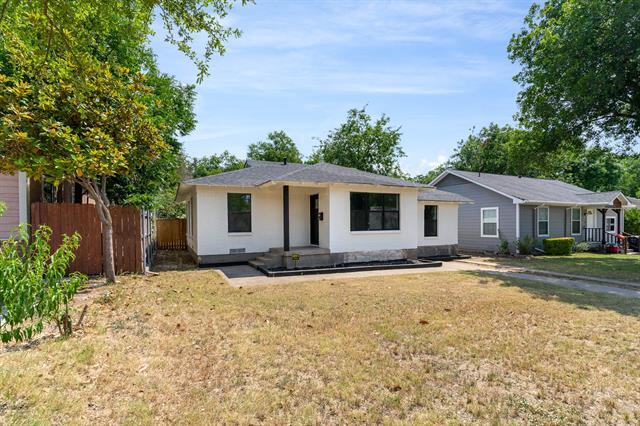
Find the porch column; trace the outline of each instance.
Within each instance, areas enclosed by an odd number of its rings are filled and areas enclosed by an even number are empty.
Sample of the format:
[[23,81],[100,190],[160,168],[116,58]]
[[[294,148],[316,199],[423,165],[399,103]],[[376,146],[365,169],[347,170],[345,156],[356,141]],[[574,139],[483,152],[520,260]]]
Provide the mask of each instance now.
[[289,219],[289,186],[284,184],[283,189],[283,248],[285,252],[290,250],[290,242]]

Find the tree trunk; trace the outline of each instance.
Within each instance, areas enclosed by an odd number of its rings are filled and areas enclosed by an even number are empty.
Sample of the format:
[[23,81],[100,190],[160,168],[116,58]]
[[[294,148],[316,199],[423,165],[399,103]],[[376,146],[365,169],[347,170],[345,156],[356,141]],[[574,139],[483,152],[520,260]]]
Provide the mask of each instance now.
[[101,188],[96,181],[79,178],[78,183],[87,190],[89,195],[96,203],[96,208],[97,214],[102,224],[103,232],[102,231],[103,254],[103,269],[107,282],[115,282],[116,278],[113,245],[113,227],[112,218],[109,209],[109,201],[106,195],[106,177],[103,177]]
[[109,213],[109,220],[102,222],[103,228],[102,238],[103,244],[103,269],[108,282],[115,282],[116,280],[115,266],[113,244],[113,227],[111,217]]

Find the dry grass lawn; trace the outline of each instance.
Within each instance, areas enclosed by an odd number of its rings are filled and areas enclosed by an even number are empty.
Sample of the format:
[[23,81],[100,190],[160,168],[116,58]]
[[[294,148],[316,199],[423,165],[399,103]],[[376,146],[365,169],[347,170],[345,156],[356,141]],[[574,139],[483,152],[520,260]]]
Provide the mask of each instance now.
[[472,274],[432,274],[337,280],[237,289],[229,288],[212,270],[166,272],[154,277],[128,277],[121,284],[92,290],[78,298],[76,305],[90,304],[84,327],[72,339],[44,338],[30,346],[0,347],[0,423],[37,424],[90,424],[225,423],[229,424],[462,423],[526,423],[551,424],[640,423],[640,301]]

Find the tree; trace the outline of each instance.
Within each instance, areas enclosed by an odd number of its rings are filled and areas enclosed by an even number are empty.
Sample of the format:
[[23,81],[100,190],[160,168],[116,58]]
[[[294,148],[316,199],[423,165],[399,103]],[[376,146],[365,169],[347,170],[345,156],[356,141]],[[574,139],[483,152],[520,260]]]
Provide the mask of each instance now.
[[[0,111],[3,119],[0,125],[0,171],[23,170],[31,177],[43,176],[55,183],[65,180],[78,182],[95,201],[98,215],[103,225],[104,267],[108,281],[115,281],[112,226],[107,189],[107,179],[128,173],[153,159],[160,158],[170,149],[162,133],[169,121],[154,112],[153,105],[161,105],[162,100],[152,88],[154,74],[148,42],[156,10],[168,32],[167,41],[176,44],[198,67],[200,80],[206,73],[208,61],[214,53],[224,53],[224,42],[230,37],[238,34],[237,30],[227,28],[219,23],[233,3],[225,0],[168,0],[115,3],[106,0],[63,2],[39,1],[29,2],[4,2],[0,18]],[[205,33],[208,40],[201,58],[192,46],[194,33]]]
[[50,247],[51,229],[45,226],[40,226],[31,239],[26,225],[22,225],[17,233],[1,244],[0,249],[0,306],[2,306],[2,317],[0,323],[0,338],[1,342],[29,340],[34,334],[43,331],[45,322],[51,321],[56,323],[62,336],[69,336],[72,332],[72,324],[69,312],[69,303],[81,285],[86,281],[86,277],[78,273],[73,273],[66,277],[68,266],[73,260],[80,241],[80,236],[76,233],[71,236],[65,236],[58,249],[52,253]]
[[245,162],[225,150],[222,154],[216,154],[199,158],[193,158],[190,165],[191,173],[194,179],[195,178],[212,175],[228,171],[240,169],[244,167]]
[[561,160],[559,153],[550,153],[543,150],[541,141],[534,132],[515,128],[507,125],[501,127],[494,122],[476,132],[472,130],[471,134],[465,139],[460,141],[454,153],[448,161],[446,167],[462,170],[489,173],[516,175],[535,177],[548,177],[557,171],[557,162]]
[[262,141],[255,143],[249,145],[247,157],[254,160],[282,162],[285,157],[289,162],[296,163],[302,163],[302,156],[292,139],[283,131],[273,131],[268,134],[267,141]]
[[399,163],[399,159],[405,156],[400,143],[402,134],[399,127],[394,128],[389,125],[391,119],[384,114],[374,122],[367,112],[366,106],[360,109],[352,109],[347,112],[347,121],[331,132],[326,138],[321,140],[319,144],[309,158],[310,163],[322,162],[321,161],[374,173],[391,176],[402,176]]
[[525,26],[519,34],[513,36],[508,47],[510,60],[520,63],[522,70],[513,78],[523,86],[517,100],[520,107],[519,119],[525,127],[538,129],[548,135],[546,148],[554,149],[554,141],[568,137],[573,143],[597,138],[625,140],[628,144],[635,142],[640,134],[640,63],[637,59],[640,55],[640,2],[625,0],[547,0],[543,6],[534,3],[525,19]]

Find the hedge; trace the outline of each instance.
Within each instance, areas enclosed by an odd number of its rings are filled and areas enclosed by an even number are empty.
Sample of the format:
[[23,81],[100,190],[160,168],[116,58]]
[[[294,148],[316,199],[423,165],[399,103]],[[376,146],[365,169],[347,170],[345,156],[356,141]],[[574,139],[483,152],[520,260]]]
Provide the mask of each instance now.
[[570,237],[566,237],[564,238],[547,238],[543,240],[544,251],[546,255],[569,255],[572,253],[572,249],[575,243],[575,239]]

